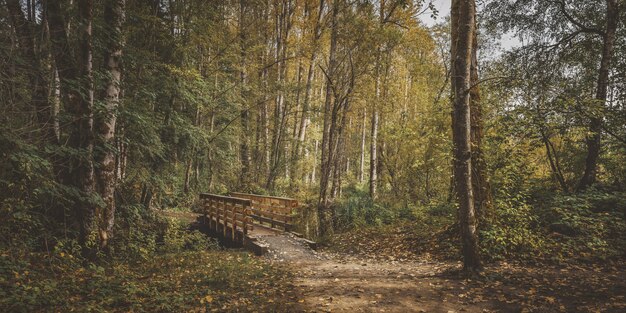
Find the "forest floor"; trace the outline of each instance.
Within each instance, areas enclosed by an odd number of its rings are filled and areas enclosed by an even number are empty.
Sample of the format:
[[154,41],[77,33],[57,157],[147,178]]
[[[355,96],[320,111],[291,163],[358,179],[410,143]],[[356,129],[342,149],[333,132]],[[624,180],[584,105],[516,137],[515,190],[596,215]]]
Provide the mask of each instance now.
[[449,279],[441,272],[453,265],[434,262],[412,262],[389,260],[378,260],[325,251],[321,252],[311,251],[294,237],[286,234],[270,236],[263,236],[262,240],[269,244],[270,250],[266,257],[273,264],[284,267],[293,274],[293,280],[303,311],[314,312],[486,312],[497,305],[488,301],[473,301],[465,295],[469,290],[468,281]]
[[[621,261],[554,263],[539,264],[496,262],[487,264],[483,277],[468,279],[460,276],[460,262],[446,261],[456,249],[439,243],[436,239],[417,238],[402,225],[393,225],[385,228],[367,228],[341,234],[317,251],[311,250],[301,239],[289,233],[260,232],[260,240],[268,244],[269,253],[246,266],[260,269],[259,274],[247,274],[248,283],[240,282],[240,275],[228,274],[229,287],[222,291],[210,291],[206,299],[213,301],[200,307],[200,312],[242,311],[263,312],[269,310],[275,312],[531,312],[626,312],[626,262]],[[173,212],[164,214],[188,223],[194,221],[193,214]],[[224,258],[241,260],[241,256],[226,250],[213,255],[222,253]],[[254,272],[234,264],[229,271],[244,273]],[[205,299],[196,295],[196,299]]]
[[484,276],[474,280],[459,276],[460,263],[437,260],[427,253],[418,254],[407,250],[402,244],[407,239],[398,232],[389,236],[380,236],[380,240],[347,234],[334,241],[332,249],[323,249],[319,252],[310,250],[295,237],[288,234],[262,236],[262,240],[269,244],[270,250],[267,258],[271,264],[284,267],[287,271],[293,273],[293,281],[301,311],[318,312],[549,312],[624,312],[626,308],[626,283],[624,276],[626,265],[622,262],[605,262],[601,264],[573,264],[543,265],[511,264],[504,262],[488,264]]

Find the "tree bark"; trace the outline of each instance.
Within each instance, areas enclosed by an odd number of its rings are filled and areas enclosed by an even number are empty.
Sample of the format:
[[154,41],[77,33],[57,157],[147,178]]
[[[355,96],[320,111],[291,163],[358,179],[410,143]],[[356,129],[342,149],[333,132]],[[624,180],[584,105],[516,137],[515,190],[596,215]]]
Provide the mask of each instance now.
[[472,190],[473,190],[476,215],[479,220],[483,220],[489,213],[492,203],[492,197],[490,185],[487,176],[486,161],[482,149],[482,143],[484,123],[483,121],[479,82],[477,51],[478,53],[477,30],[476,19],[475,22],[472,43],[470,77],[471,81],[470,84],[471,88],[469,93],[470,97],[470,111],[472,159]]
[[[369,194],[371,199],[375,200],[377,195],[378,159],[377,149],[378,145],[378,141],[379,113],[377,108],[377,104],[374,104],[372,109],[371,126],[370,151],[370,161]],[[377,69],[375,88],[376,96],[374,101],[378,102],[380,98],[380,78],[378,72],[379,70]]]
[[478,244],[477,225],[472,188],[472,164],[470,96],[471,76],[472,42],[474,38],[475,24],[475,0],[454,0],[451,9],[451,29],[452,81],[451,85],[454,96],[454,122],[453,126],[454,140],[454,178],[459,209],[459,221],[464,269],[468,273],[476,273],[482,269]]
[[[308,67],[304,98],[302,108],[302,115],[300,122],[296,143],[292,165],[295,173],[300,167],[298,163],[302,156],[302,152],[306,136],[306,131],[310,121],[309,118],[310,102],[315,69],[315,65],[317,58],[318,41],[321,35],[321,26],[325,0],[320,0],[316,22],[313,30],[312,49],[309,60],[309,65]],[[292,181],[295,176],[296,175],[292,175]]]
[[51,43],[53,54],[58,70],[62,97],[66,106],[67,111],[72,118],[69,128],[68,146],[77,152],[68,158],[67,171],[63,176],[63,182],[79,191],[81,195],[74,203],[74,212],[78,218],[79,226],[79,242],[83,249],[83,255],[91,257],[93,250],[88,246],[89,238],[94,230],[94,219],[96,208],[94,201],[95,181],[94,176],[93,153],[94,138],[93,133],[93,106],[94,92],[92,66],[93,62],[92,47],[93,0],[78,1],[78,56],[73,53],[66,30],[65,19],[62,13],[61,1],[45,1],[44,5],[48,7]]
[[124,42],[122,28],[125,16],[125,0],[106,0],[104,11],[105,28],[107,33],[105,53],[104,57],[106,76],[106,88],[103,95],[104,101],[104,110],[96,117],[96,131],[98,135],[98,153],[96,153],[96,172],[98,191],[103,200],[105,205],[97,211],[98,227],[101,248],[105,248],[112,236],[116,204],[115,203],[115,190],[116,186],[115,163],[116,158],[115,143],[115,135],[117,116],[117,112],[120,102],[122,70],[121,61]]
[[602,115],[607,99],[607,93],[609,76],[614,50],[617,26],[619,19],[619,13],[620,7],[617,0],[606,0],[607,7],[606,18],[606,27],[603,38],[603,45],[600,65],[597,82],[595,99],[597,100],[590,118],[589,133],[586,140],[587,146],[587,155],[585,163],[585,171],[580,181],[578,189],[583,190],[589,187],[595,183],[597,178],[597,164],[601,149],[601,139],[603,124]]
[[241,123],[240,146],[240,159],[241,165],[240,186],[240,190],[244,192],[249,191],[251,187],[249,144],[249,137],[250,126],[249,109],[247,106],[248,97],[247,92],[248,77],[246,68],[247,64],[246,39],[245,19],[246,9],[245,0],[240,0],[239,5],[240,10],[239,25],[240,55],[241,60],[240,79],[240,86],[241,108],[240,115]]
[[366,138],[366,133],[367,113],[367,109],[363,107],[363,115],[361,127],[361,143],[360,156],[359,171],[358,175],[360,184],[361,182],[362,184],[364,180],[365,160]]
[[339,4],[340,0],[334,0],[331,17],[331,38],[329,56],[328,69],[326,81],[326,94],[324,106],[324,114],[321,153],[320,164],[321,164],[320,181],[320,189],[318,205],[319,234],[323,237],[330,237],[334,234],[332,208],[330,203],[331,195],[329,191],[329,187],[331,178],[333,161],[332,142],[331,134],[334,130],[332,121],[335,117],[333,113],[333,98],[332,83],[331,79],[333,78],[336,65],[336,56],[338,31],[337,18],[339,10]]
[[277,179],[284,156],[283,150],[284,146],[283,144],[285,135],[286,113],[284,86],[284,82],[287,81],[287,64],[286,59],[288,47],[288,40],[292,24],[293,4],[292,0],[284,0],[276,4],[276,52],[275,57],[277,65],[277,77],[278,89],[275,104],[274,129],[271,154],[270,169],[266,185],[266,189],[274,189],[275,180]]

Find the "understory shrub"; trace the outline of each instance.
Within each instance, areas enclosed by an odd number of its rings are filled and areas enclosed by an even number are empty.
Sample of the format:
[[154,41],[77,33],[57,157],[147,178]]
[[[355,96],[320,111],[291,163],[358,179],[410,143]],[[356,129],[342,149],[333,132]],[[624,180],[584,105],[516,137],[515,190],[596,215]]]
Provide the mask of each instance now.
[[499,260],[513,258],[529,259],[541,255],[545,244],[543,237],[538,228],[538,218],[534,213],[531,206],[520,197],[506,200],[499,200],[495,201],[494,215],[491,221],[482,227],[480,231],[481,246],[483,255],[490,260]]

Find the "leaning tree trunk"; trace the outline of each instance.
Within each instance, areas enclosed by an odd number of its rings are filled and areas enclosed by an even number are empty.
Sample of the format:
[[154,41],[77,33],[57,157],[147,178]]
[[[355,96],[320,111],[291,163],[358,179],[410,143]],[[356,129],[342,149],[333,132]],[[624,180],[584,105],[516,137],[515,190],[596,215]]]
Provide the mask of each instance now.
[[595,106],[590,118],[589,133],[587,137],[587,154],[584,173],[579,184],[579,190],[583,190],[595,183],[597,174],[597,164],[601,148],[601,135],[603,123],[602,118],[602,112],[606,102],[610,67],[614,52],[614,48],[620,7],[617,0],[606,0],[607,5],[606,24],[606,29],[604,33],[602,54],[598,76],[596,90],[596,98],[597,112]]
[[454,0],[452,4],[451,21],[452,90],[454,97],[454,122],[453,126],[454,150],[454,178],[459,209],[459,222],[464,268],[467,273],[474,273],[481,270],[481,264],[478,245],[477,226],[472,188],[472,162],[470,100],[472,45],[475,28],[475,0]]
[[[317,14],[317,19],[313,31],[313,36],[311,45],[312,49],[309,59],[309,65],[308,67],[304,98],[302,108],[302,115],[297,135],[296,145],[294,151],[292,165],[294,169],[294,173],[301,172],[301,165],[299,161],[302,157],[304,144],[306,137],[306,131],[310,121],[309,114],[312,88],[317,57],[318,42],[321,35],[321,26],[324,7],[324,0],[320,0],[319,6]],[[296,176],[292,175],[292,182]],[[302,173],[297,173],[301,175],[302,177]]]
[[107,73],[106,88],[104,92],[104,111],[96,117],[96,130],[98,138],[99,153],[96,153],[96,172],[98,191],[104,201],[104,206],[97,211],[98,229],[101,249],[106,247],[113,231],[115,210],[115,193],[116,183],[115,166],[116,154],[114,150],[117,112],[120,101],[122,69],[121,62],[123,43],[122,25],[125,17],[125,0],[106,0],[105,5],[104,16],[107,39],[104,59],[105,63],[104,67]]

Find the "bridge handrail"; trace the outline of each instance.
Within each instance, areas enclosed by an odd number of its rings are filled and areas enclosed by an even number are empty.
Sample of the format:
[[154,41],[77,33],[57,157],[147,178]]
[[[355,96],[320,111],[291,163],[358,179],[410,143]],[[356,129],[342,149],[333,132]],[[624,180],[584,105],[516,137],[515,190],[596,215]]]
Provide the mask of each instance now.
[[200,198],[203,199],[210,198],[229,201],[230,202],[239,204],[244,205],[249,205],[251,204],[250,199],[241,198],[228,196],[219,195],[207,193],[200,193]]
[[288,231],[292,229],[293,211],[299,205],[297,200],[289,198],[240,193],[236,192],[231,192],[230,195],[240,198],[252,200],[252,215],[253,219],[260,223],[264,222],[270,224],[272,228],[276,228],[276,224]]

